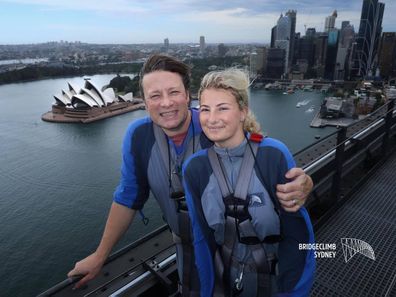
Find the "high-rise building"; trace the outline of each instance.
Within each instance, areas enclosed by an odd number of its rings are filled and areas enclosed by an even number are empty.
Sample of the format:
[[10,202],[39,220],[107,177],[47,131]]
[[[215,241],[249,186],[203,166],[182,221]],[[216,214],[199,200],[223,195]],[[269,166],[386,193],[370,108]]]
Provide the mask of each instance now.
[[329,32],[330,30],[335,28],[335,21],[337,17],[337,11],[335,10],[331,16],[326,17],[325,22],[325,26],[324,30],[325,32]]
[[270,47],[273,48],[275,47],[275,43],[277,30],[277,26],[274,26],[271,30],[271,42]]
[[252,78],[256,76],[258,72],[258,65],[257,67],[258,61],[258,56],[256,52],[252,52],[250,55],[249,60],[250,60],[249,67],[249,74],[250,78]]
[[220,43],[218,46],[218,56],[223,57],[225,56],[228,50],[228,48],[223,44],[225,43]]
[[298,59],[301,60],[306,60],[307,63],[309,68],[313,66],[314,62],[315,48],[315,38],[310,36],[304,36],[300,39],[299,44],[299,52]]
[[355,38],[355,34],[353,25],[351,25],[349,21],[343,21],[339,33],[339,38],[337,54],[335,67],[334,74],[334,79],[341,80],[347,78],[349,69],[348,61],[351,54],[352,44]]
[[281,78],[284,73],[285,57],[285,50],[280,48],[269,48],[267,51],[267,77],[272,78]]
[[277,22],[277,29],[276,36],[276,40],[290,40],[291,34],[291,19],[287,16],[283,16],[283,14],[281,14]]
[[314,66],[316,71],[316,75],[321,78],[325,77],[324,76],[325,66],[326,62],[327,50],[328,38],[328,34],[326,33],[320,33],[315,40],[315,49],[314,62]]
[[206,46],[205,42],[205,38],[204,36],[200,36],[200,51],[203,53],[205,50]]
[[350,25],[350,21],[342,21],[341,26],[341,30],[343,30],[346,26]]
[[168,52],[169,48],[169,40],[170,39],[166,38],[164,40],[164,51],[167,52]]
[[267,54],[267,48],[265,47],[258,47],[256,48],[257,56],[257,69],[260,74],[262,74],[266,72]]
[[295,33],[296,27],[296,17],[297,11],[295,10],[290,10],[286,12],[286,16],[290,19],[291,26],[290,31],[290,37],[289,56],[289,65],[292,65],[294,61],[295,51],[295,39],[296,31]]
[[277,25],[276,38],[274,46],[276,48],[280,48],[285,50],[285,59],[284,72],[286,75],[289,71],[289,52],[290,48],[291,28],[291,19],[287,16],[283,16],[283,14],[281,14],[278,20]]
[[383,78],[391,78],[396,76],[396,32],[384,32],[382,36],[380,48],[379,53],[379,63],[380,73]]
[[349,21],[347,22],[343,22],[343,24],[340,31],[340,41],[339,46],[341,47],[350,48],[351,45],[355,37],[355,35],[354,26],[349,23]]
[[374,74],[378,64],[377,55],[382,29],[382,22],[385,5],[377,0],[363,0],[359,31],[356,41],[357,43],[355,57],[354,71],[352,71],[352,75],[354,78],[359,77],[366,77]]
[[289,64],[289,46],[290,44],[289,40],[276,40],[275,43],[275,48],[279,48],[284,50],[285,52],[284,72],[286,74],[290,71],[288,70]]
[[327,51],[326,56],[325,71],[324,76],[326,79],[333,80],[336,66],[336,62],[338,49],[339,35],[339,30],[337,29],[331,29],[328,33]]
[[316,35],[316,29],[314,28],[309,28],[306,30],[306,34],[305,36],[309,38],[314,38]]

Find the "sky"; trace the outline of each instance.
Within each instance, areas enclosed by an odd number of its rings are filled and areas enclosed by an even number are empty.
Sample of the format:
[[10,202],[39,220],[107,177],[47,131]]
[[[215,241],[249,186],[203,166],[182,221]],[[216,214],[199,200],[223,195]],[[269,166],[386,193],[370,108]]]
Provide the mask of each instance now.
[[[355,26],[355,31],[358,31],[363,0],[224,0],[165,0],[161,1],[145,0],[0,0],[0,44],[23,44],[53,41],[78,41],[90,43],[117,43],[121,44],[160,43],[167,37],[171,43],[199,43],[199,36],[205,36],[206,43],[269,43],[272,28],[281,14],[290,9],[297,10],[296,32],[305,32],[304,27],[315,27],[317,31],[323,31],[325,18],[337,9],[336,27],[341,28],[341,21],[348,20]],[[383,32],[396,32],[396,0],[381,0],[386,5],[383,21]]]

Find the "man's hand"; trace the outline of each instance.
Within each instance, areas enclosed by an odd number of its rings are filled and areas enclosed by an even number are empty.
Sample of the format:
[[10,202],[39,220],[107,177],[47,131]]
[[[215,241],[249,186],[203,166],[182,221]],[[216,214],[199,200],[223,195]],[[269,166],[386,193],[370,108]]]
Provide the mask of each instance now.
[[76,283],[75,288],[80,288],[86,284],[87,282],[91,280],[98,275],[105,261],[106,260],[101,257],[95,252],[94,253],[90,255],[84,259],[76,263],[74,269],[72,270],[68,273],[68,277],[77,276],[79,275],[84,276],[81,280]]
[[276,193],[280,203],[285,210],[289,212],[294,212],[298,211],[305,202],[307,198],[313,187],[313,183],[311,178],[300,168],[292,168],[285,175],[291,182],[284,184],[278,184]]

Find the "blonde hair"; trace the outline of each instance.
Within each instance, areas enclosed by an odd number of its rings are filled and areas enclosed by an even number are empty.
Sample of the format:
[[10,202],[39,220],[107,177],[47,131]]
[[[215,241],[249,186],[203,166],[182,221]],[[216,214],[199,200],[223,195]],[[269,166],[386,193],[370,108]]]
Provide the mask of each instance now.
[[248,110],[247,116],[244,122],[243,127],[244,130],[250,133],[261,133],[260,125],[255,118],[254,114],[250,110],[248,105],[249,97],[248,91],[249,87],[249,78],[248,73],[244,71],[239,69],[233,68],[223,70],[219,71],[213,71],[206,74],[202,80],[198,94],[199,101],[201,104],[201,96],[202,92],[206,89],[222,89],[230,92],[235,98],[241,110],[245,108]]

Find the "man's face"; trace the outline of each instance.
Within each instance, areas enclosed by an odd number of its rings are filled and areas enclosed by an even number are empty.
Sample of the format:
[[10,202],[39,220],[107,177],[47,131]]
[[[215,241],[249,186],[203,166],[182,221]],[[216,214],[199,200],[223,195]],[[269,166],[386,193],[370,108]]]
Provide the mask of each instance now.
[[188,128],[187,121],[189,112],[188,111],[189,98],[180,75],[176,73],[165,71],[155,71],[144,75],[142,82],[146,107],[147,110],[153,122],[162,128],[168,136],[176,135],[185,132]]

